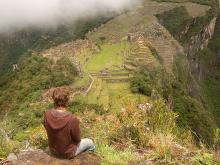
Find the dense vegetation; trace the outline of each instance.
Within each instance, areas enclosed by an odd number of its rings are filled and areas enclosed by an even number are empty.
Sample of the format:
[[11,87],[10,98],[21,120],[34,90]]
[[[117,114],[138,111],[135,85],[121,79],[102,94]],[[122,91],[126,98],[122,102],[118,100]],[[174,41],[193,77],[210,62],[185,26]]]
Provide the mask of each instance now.
[[171,10],[158,15],[157,16],[161,23],[173,34],[176,39],[180,41],[183,45],[187,45],[189,42],[192,36],[194,36],[200,32],[202,31],[202,29],[213,17],[218,15],[219,8],[218,7],[218,1],[214,0],[184,0],[163,0],[161,1],[172,2],[193,2],[198,3],[204,5],[209,5],[211,8],[207,13],[206,15],[194,18],[190,16],[189,15],[185,8],[186,7],[178,7]]
[[137,73],[133,79],[132,77],[131,84],[131,88],[132,92],[136,93],[140,93],[144,95],[151,96],[151,93],[154,87],[155,79],[154,75],[150,73],[146,70],[145,69],[141,69],[140,72]]
[[[214,114],[217,123],[220,128],[220,124],[219,119],[220,115],[219,111],[220,107],[219,108],[220,102],[219,98],[220,88],[219,90],[220,82],[219,75],[220,71],[219,67],[220,61],[219,62],[220,52],[220,44],[219,46],[220,38],[220,19],[218,19],[217,22],[214,35],[209,44],[208,48],[198,53],[199,55],[202,67],[206,76],[203,82],[201,83],[203,91],[204,97],[206,100],[206,106],[208,110]],[[209,73],[205,72],[209,67]]]
[[[190,17],[185,7],[181,6],[183,7],[178,7],[173,9],[173,10],[168,11],[160,15],[158,15],[158,17],[160,21],[174,36],[178,36],[179,32],[183,30],[184,30],[185,26],[187,23],[192,21],[192,17]],[[179,29],[182,28],[184,29]]]
[[[40,125],[42,120],[42,115],[45,110],[50,105],[46,104],[47,105],[40,104],[36,106],[32,105],[32,103],[37,103],[41,98],[42,91],[53,87],[69,85],[73,83],[77,75],[77,70],[69,60],[65,58],[60,59],[55,63],[49,60],[38,55],[33,55],[26,59],[21,63],[22,67],[17,71],[11,75],[3,82],[1,80],[0,91],[0,104],[1,114],[7,113],[7,118],[3,121],[5,122],[1,127],[10,132],[8,135],[11,138],[15,140],[22,141],[26,138],[26,134],[24,132],[28,129],[33,128]],[[5,148],[1,148],[0,153],[3,154],[1,150]],[[59,78],[62,77],[62,79]]]
[[211,13],[216,15],[216,12],[218,12],[218,0],[156,0],[154,1],[163,2],[173,2],[177,3],[190,2],[197,3],[203,5],[207,5],[212,7],[211,11],[212,11]]
[[[219,99],[218,95],[219,89],[218,90],[219,81],[217,77],[219,71],[218,67],[219,63],[219,49],[220,51],[219,43],[220,35],[219,31],[220,27],[218,18],[216,26],[215,33],[209,44],[208,48],[199,51],[194,55],[188,59],[190,60],[194,59],[199,66],[199,70],[195,70],[195,68],[186,70],[186,67],[180,69],[186,73],[195,73],[195,75],[190,75],[189,78],[183,77],[179,80],[174,97],[174,111],[178,112],[180,115],[179,119],[181,124],[186,125],[191,127],[192,131],[196,132],[196,135],[200,137],[197,133],[203,134],[202,137],[206,139],[206,141],[210,143],[214,134],[212,127],[213,128],[219,127]],[[208,0],[204,1],[198,0],[189,0],[189,1],[205,5],[211,6],[211,8],[208,12],[206,16],[195,18],[190,17],[184,7],[179,8],[175,8],[160,15],[158,17],[163,25],[181,42],[187,47],[187,43],[189,42],[191,37],[197,34],[202,31],[202,29],[213,17],[218,15],[218,2],[214,0]],[[180,91],[187,88],[191,88],[191,92],[183,94]],[[197,82],[193,79],[205,79],[204,82]],[[164,1],[179,2],[184,2],[180,0],[166,0]],[[192,83],[187,87],[185,82],[185,80],[189,80],[188,84]],[[188,27],[187,33],[181,34],[186,28]],[[202,118],[207,121],[201,122],[200,120]],[[177,75],[186,75],[181,73]],[[176,65],[180,68],[181,65]],[[196,65],[194,62],[192,65]],[[192,82],[195,82],[193,86]],[[206,128],[211,128],[207,130]]]
[[[1,81],[0,88],[1,86],[0,110],[12,110],[15,105],[19,105],[27,100],[34,100],[38,96],[36,92],[58,86],[68,85],[72,83],[77,73],[76,69],[68,59],[64,58],[58,60],[55,65],[52,61],[37,55],[34,55],[29,58],[25,59],[21,64],[20,69],[7,77],[7,79],[3,79],[6,81]],[[60,79],[61,76],[64,79]],[[32,94],[35,93],[35,95]]]
[[[133,92],[138,92],[145,95],[153,97],[156,97],[152,95],[157,94],[157,98],[162,98],[166,100],[167,104],[172,110],[178,114],[177,123],[181,128],[186,128],[193,132],[196,141],[202,141],[210,145],[213,141],[213,135],[215,128],[216,130],[216,125],[214,121],[213,114],[209,114],[204,108],[202,103],[198,100],[193,97],[191,89],[195,88],[195,84],[194,84],[192,75],[190,75],[190,69],[187,65],[187,61],[183,55],[179,55],[176,60],[176,65],[175,69],[176,79],[169,75],[161,69],[156,70],[155,72],[149,72],[145,69],[146,70],[140,70],[132,80],[131,83],[131,88]],[[198,91],[194,92],[198,94]]]
[[59,44],[70,41],[75,40],[79,38],[84,38],[86,33],[92,29],[96,27],[112,18],[109,17],[100,17],[90,20],[83,20],[76,22],[78,23],[61,25],[59,27],[52,29],[40,29],[42,30],[30,28],[21,31],[6,35],[0,34],[0,72],[3,73],[8,72],[12,68],[12,64],[17,63],[22,56],[27,56],[34,52],[39,52],[46,49]]

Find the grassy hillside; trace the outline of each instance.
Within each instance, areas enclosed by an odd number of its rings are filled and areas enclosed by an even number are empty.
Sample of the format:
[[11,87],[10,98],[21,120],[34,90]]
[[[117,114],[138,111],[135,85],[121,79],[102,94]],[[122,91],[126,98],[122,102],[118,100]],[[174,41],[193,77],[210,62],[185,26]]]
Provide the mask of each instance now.
[[[44,90],[59,86],[64,86],[72,84],[77,77],[78,72],[76,68],[68,58],[62,58],[55,62],[39,55],[38,52],[61,43],[74,40],[78,38],[84,38],[86,33],[93,28],[110,19],[101,17],[93,20],[79,22],[77,26],[70,24],[61,26],[53,30],[40,30],[30,29],[7,36],[1,36],[0,41],[0,47],[1,45],[0,54],[1,58],[0,63],[1,72],[0,81],[0,108],[1,120],[4,116],[4,120],[1,124],[1,141],[0,154],[1,156],[6,154],[17,147],[17,142],[25,140],[28,134],[27,130],[32,129],[41,124],[43,111],[52,105],[49,103],[41,104],[41,96]],[[5,135],[2,135],[2,129],[8,133],[6,134],[12,141],[11,145],[4,146],[4,141],[2,141]],[[12,73],[12,63],[18,63],[19,69]]]
[[[4,130],[8,133],[4,135],[8,137],[12,140],[12,145],[6,146],[1,146],[5,143],[2,140],[3,133],[1,132],[0,156],[4,155],[8,153],[12,149],[16,149],[18,142],[26,139],[28,133],[26,131],[29,129],[31,129],[41,125],[43,112],[51,105],[43,103],[37,104],[41,99],[41,97],[43,90],[48,89],[54,87],[68,85],[74,82],[77,75],[77,71],[73,65],[69,60],[64,58],[59,60],[55,63],[49,60],[38,55],[33,55],[22,62],[23,66],[15,73],[14,73],[2,81],[0,87],[1,88],[0,95],[0,99],[1,119],[5,119],[1,123],[1,131]],[[61,80],[60,77],[64,77]]]
[[155,1],[162,2],[171,2],[180,3],[189,2],[198,3],[198,4],[211,6],[215,8],[215,10],[218,10],[218,7],[215,5],[219,2],[216,0],[157,0]]

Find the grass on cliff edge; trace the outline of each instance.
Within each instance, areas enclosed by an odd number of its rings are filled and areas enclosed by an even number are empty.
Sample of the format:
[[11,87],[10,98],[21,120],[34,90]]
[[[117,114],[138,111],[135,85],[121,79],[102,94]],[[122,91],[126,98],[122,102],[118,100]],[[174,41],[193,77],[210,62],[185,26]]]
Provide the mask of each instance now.
[[[147,99],[142,102],[144,103],[148,102],[152,107],[146,111],[138,109],[136,103],[132,104],[124,105],[124,110],[120,110],[114,113],[106,111],[101,107],[96,105],[89,105],[87,102],[70,104],[69,110],[81,118],[82,122],[81,126],[82,130],[82,137],[89,137],[93,138],[97,146],[97,153],[101,158],[103,165],[112,164],[126,164],[137,161],[152,160],[156,162],[167,163],[186,161],[205,162],[211,158],[211,162],[216,162],[215,158],[210,150],[204,150],[200,153],[193,149],[194,144],[191,140],[190,134],[186,131],[183,131],[176,126],[176,114],[169,110],[167,108],[163,100],[155,100]],[[3,121],[3,128],[8,132],[12,139],[8,143],[2,136],[0,139],[0,152],[1,156],[7,156],[7,154],[23,147],[24,140],[29,140],[30,143],[39,147],[43,147],[47,146],[47,138],[45,135],[45,131],[41,124],[43,111],[50,108],[51,105],[47,104],[42,104],[39,99],[41,92],[36,92],[30,91],[30,94],[36,98],[31,100],[27,99],[23,104],[19,103],[15,109],[14,113],[8,115],[8,121]],[[36,76],[32,77],[32,68],[38,67],[43,65],[32,65],[33,63],[29,61],[29,65],[25,65],[24,70],[25,76],[21,78],[24,81],[27,77],[28,82],[32,82]],[[184,160],[181,155],[188,150],[193,153],[193,156]],[[39,57],[35,57],[30,61],[36,62],[36,58],[44,64],[46,59]],[[146,151],[143,157],[136,153],[141,150]],[[39,83],[32,83],[36,85]],[[29,94],[27,97],[31,98]],[[45,67],[41,67],[42,70]],[[46,72],[41,72],[46,74]]]
[[[121,165],[125,164],[142,162],[150,160],[156,163],[162,163],[169,164],[174,163],[193,164],[201,163],[205,164],[209,163],[211,165],[217,164],[217,159],[212,151],[205,148],[197,148],[193,142],[190,132],[180,129],[176,124],[177,114],[167,109],[164,101],[159,99],[160,100],[148,100],[147,102],[152,106],[146,111],[138,109],[136,103],[131,103],[125,106],[124,110],[119,111],[116,113],[108,113],[102,109],[97,110],[94,106],[79,103],[70,105],[69,110],[77,115],[81,120],[82,137],[89,137],[93,139],[96,145],[96,152],[100,157],[103,165],[113,164],[117,164]],[[47,144],[47,139],[43,127],[40,129],[36,127],[35,132],[31,137],[31,141],[38,145]],[[82,110],[79,110],[81,105]],[[139,151],[143,152],[140,155]],[[77,109],[80,111],[75,111]]]

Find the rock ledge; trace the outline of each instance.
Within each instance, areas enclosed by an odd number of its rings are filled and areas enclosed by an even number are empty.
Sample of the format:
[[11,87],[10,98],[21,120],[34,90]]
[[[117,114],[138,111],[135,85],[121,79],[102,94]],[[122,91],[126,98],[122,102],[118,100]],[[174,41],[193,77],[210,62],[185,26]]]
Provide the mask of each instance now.
[[41,150],[33,150],[35,151],[30,151],[22,152],[17,155],[17,160],[10,161],[4,164],[9,165],[46,165],[51,164],[58,165],[62,164],[63,165],[67,165],[71,164],[78,165],[100,165],[100,158],[96,155],[95,154],[86,152],[79,155],[73,159],[67,160],[69,159],[60,159],[52,156],[45,152]]

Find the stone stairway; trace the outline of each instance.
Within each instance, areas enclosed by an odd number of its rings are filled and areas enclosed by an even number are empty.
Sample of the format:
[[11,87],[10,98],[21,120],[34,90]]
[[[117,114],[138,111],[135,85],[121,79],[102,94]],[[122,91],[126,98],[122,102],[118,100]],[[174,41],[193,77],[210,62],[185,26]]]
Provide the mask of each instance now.
[[174,61],[174,57],[179,54],[181,53],[182,54],[184,53],[184,49],[182,47],[173,37],[163,26],[158,23],[153,23],[152,25],[147,28],[144,35],[146,39],[157,52],[161,57],[163,61],[163,63],[167,71],[171,73]]
[[143,35],[139,35],[135,40],[135,45],[136,45],[132,50],[130,54],[126,59],[125,64],[125,68],[128,70],[133,70],[137,69],[137,67],[144,64],[145,65],[151,67],[155,67],[157,63],[157,62],[152,53],[150,49],[147,45],[146,41]]
[[107,82],[108,83],[113,83],[128,82],[132,76],[129,72],[130,71],[124,70],[126,69],[122,69],[120,70],[103,70],[99,72],[90,72],[91,75],[95,78],[102,79],[102,80]]
[[90,72],[91,75],[95,78],[102,79],[102,80],[107,82],[108,83],[114,83],[129,82],[130,78],[132,78],[132,74],[134,70],[135,70],[142,64],[144,64],[150,66],[156,66],[154,65],[158,63],[152,54],[151,51],[147,45],[145,40],[143,36],[139,36],[141,37],[137,38],[134,44],[136,46],[133,46],[131,50],[126,54],[128,54],[124,63],[123,66],[124,69],[112,70],[103,70],[99,72]]

